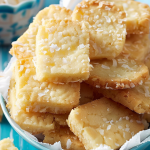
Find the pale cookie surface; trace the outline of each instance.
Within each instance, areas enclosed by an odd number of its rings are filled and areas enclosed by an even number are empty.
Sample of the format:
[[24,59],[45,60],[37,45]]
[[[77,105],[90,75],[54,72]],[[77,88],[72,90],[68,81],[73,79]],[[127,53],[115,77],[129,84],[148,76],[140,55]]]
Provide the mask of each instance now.
[[114,4],[106,2],[101,2],[97,0],[92,0],[90,1],[86,1],[82,2],[76,6],[73,12],[73,20],[81,21],[83,20],[88,22],[89,23],[90,43],[90,59],[94,59],[105,58],[111,59],[114,58],[120,54],[123,48],[125,42],[126,32],[126,26],[124,21],[122,20],[126,17],[125,12],[123,12],[123,8],[121,7],[116,7]]
[[57,129],[54,130],[56,131],[44,133],[45,137],[45,138],[43,142],[45,143],[54,144],[55,142],[59,142],[60,140],[62,148],[66,150],[68,149],[69,150],[85,150],[84,146],[83,145],[75,135],[70,131],[69,127],[61,127]]
[[145,58],[148,52],[149,48],[149,44],[150,40],[149,39],[149,35],[147,34],[141,35],[140,33],[139,35],[135,34],[130,34],[132,35],[127,35],[124,47],[122,52],[121,55],[125,56],[125,57],[140,61],[144,61]]
[[[54,126],[55,126],[54,122],[53,115],[46,113],[48,114],[42,113],[37,113],[27,112],[19,108],[17,104],[16,93],[15,87],[11,86],[13,87],[10,87],[9,94],[8,92],[9,99],[8,99],[9,101],[7,105],[7,106],[10,110],[11,117],[22,129],[27,131],[33,134],[39,134],[44,132],[48,132],[49,131],[54,130]],[[13,80],[11,80],[11,85],[12,84],[16,84],[12,82],[16,82]]]
[[71,130],[75,135],[79,137],[79,139],[84,145],[86,149],[87,150],[95,149],[101,145],[102,144],[108,145],[109,146],[113,149],[117,149],[121,146],[135,134],[140,131],[144,129],[144,124],[143,126],[141,116],[133,112],[127,108],[113,101],[106,98],[101,98],[103,99],[96,100],[90,103],[83,105],[80,106],[71,111],[71,112],[68,119],[68,124]]
[[99,0],[102,1],[107,1],[112,2],[116,5],[119,6],[123,6],[124,10],[126,14],[126,29],[128,34],[149,34],[149,28],[150,12],[150,7],[146,4],[132,0]]
[[0,122],[1,122],[3,114],[3,112],[0,104]]
[[17,60],[15,67],[16,88],[16,93],[17,101],[18,105],[22,108],[20,109],[27,110],[30,112],[48,112],[56,114],[62,114],[69,113],[71,110],[73,108],[79,104],[80,93],[80,83],[76,82],[77,83],[60,84],[56,84],[45,82],[39,82],[36,77],[36,73],[35,68],[33,61],[35,61],[32,59],[24,59],[20,60]]
[[13,140],[12,140],[8,138],[6,139],[4,139],[0,141],[0,150],[17,150],[19,149],[15,147],[13,143]]
[[142,62],[138,62],[133,60],[127,59],[121,57],[116,59],[110,60],[103,59],[103,60],[92,61],[91,63],[93,66],[93,68],[91,72],[90,71],[90,75],[89,79],[85,81],[87,83],[98,88],[111,89],[117,89],[132,88],[143,83],[143,81],[147,80],[149,76],[149,72],[147,66],[145,66]]
[[77,22],[73,22],[69,20],[51,20],[49,21],[45,21],[43,25],[39,27],[39,30],[37,36],[36,52],[37,60],[37,65],[36,69],[37,79],[40,81],[47,81],[55,83],[59,83],[72,82],[80,81],[88,79],[89,75],[89,71],[90,67],[89,62],[89,34],[85,27]]
[[143,113],[150,113],[150,83],[150,79],[148,79],[143,85],[135,87],[136,88],[129,89],[117,90],[113,90],[97,89],[97,91],[105,96],[105,97],[110,98],[115,101],[122,104],[123,105],[136,112],[140,114]]
[[45,21],[43,20],[50,19],[70,19],[71,21],[71,17],[72,11],[67,9],[63,7],[63,8],[59,6],[54,5],[50,5],[50,6],[40,11],[36,16],[33,22],[29,27],[29,28],[17,41],[12,43],[12,47],[10,51],[11,54],[16,56],[18,58],[27,58],[35,56],[36,38],[37,33],[38,31],[38,27]]
[[149,34],[149,29],[150,13],[150,7],[146,4],[135,1],[130,1],[122,2],[124,1],[120,1],[115,3],[119,4],[120,2],[121,6],[122,4],[126,13],[126,23],[127,33],[130,34]]

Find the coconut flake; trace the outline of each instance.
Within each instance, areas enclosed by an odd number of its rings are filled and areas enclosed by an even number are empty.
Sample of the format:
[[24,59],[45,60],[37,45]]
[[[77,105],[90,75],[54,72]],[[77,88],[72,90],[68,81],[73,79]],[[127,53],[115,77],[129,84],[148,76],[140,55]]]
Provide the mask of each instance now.
[[106,22],[110,23],[111,21],[111,20],[108,16],[104,16],[106,20]]
[[117,143],[115,143],[116,146],[121,146]]
[[117,63],[116,59],[112,59],[113,61],[113,67],[117,67]]
[[111,129],[111,125],[108,125],[107,128],[107,130],[110,130]]
[[30,72],[30,69],[26,69],[25,74]]
[[70,149],[72,143],[70,139],[68,139],[66,145],[66,149]]
[[122,129],[122,126],[119,125],[118,128],[121,129]]
[[55,50],[58,51],[61,49],[56,45],[58,44],[53,44],[49,47],[54,50],[51,51],[55,52],[53,51]]
[[112,9],[110,7],[106,6],[105,5],[105,10],[111,11],[110,10]]
[[24,67],[24,65],[20,65],[20,67],[19,72],[23,71]]
[[97,15],[96,14],[95,19],[99,19],[99,15]]
[[122,67],[125,68],[129,69],[130,70],[134,70],[128,66],[129,65],[123,64]]
[[135,121],[139,124],[143,123],[141,122],[143,121],[137,120]]
[[129,132],[130,128],[125,128],[125,131],[128,132]]
[[38,93],[38,96],[41,97],[45,95],[45,93]]
[[80,49],[84,48],[86,46],[83,44],[81,44],[79,45]]
[[111,68],[102,64],[101,67],[104,69],[109,69]]
[[105,130],[101,129],[99,131],[101,135],[104,135],[104,131]]
[[65,58],[63,58],[63,63],[67,63],[67,59]]

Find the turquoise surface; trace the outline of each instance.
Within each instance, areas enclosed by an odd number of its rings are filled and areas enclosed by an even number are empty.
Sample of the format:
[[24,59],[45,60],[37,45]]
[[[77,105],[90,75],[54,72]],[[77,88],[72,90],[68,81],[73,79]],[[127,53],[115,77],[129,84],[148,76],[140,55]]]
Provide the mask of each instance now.
[[[14,143],[16,147],[20,150],[39,150],[35,148],[20,137],[9,124],[5,117],[3,115],[2,123],[0,123],[0,140],[4,138],[5,138],[9,137],[14,139]],[[0,47],[0,71],[4,70],[4,69],[7,65],[11,57],[9,53],[8,52],[10,48],[10,46],[6,46],[4,47]],[[147,142],[137,147],[132,149],[133,150],[150,150],[150,142]],[[56,3],[55,4],[59,2],[59,0],[45,0],[45,6],[47,6],[50,4]],[[148,0],[141,0],[143,2],[148,3],[149,3],[150,6],[150,1]],[[137,0],[139,1],[141,1],[139,0]]]

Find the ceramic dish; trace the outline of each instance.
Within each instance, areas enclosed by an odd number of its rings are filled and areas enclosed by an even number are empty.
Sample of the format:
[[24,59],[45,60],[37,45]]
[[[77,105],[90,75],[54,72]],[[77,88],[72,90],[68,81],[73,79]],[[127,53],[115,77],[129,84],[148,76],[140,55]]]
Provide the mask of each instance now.
[[16,41],[17,38],[25,32],[29,25],[32,21],[34,16],[36,15],[39,10],[43,8],[44,1],[42,0],[27,0],[29,1],[25,1],[17,5],[1,4],[0,5],[0,44],[9,44],[14,41]]

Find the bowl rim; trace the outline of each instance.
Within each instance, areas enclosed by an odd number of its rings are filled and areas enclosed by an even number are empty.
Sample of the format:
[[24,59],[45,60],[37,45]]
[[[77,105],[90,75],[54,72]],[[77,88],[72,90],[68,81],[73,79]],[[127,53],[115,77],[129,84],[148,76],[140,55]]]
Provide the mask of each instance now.
[[25,140],[29,143],[36,148],[40,150],[51,150],[41,145],[40,144],[29,137],[28,137],[20,127],[18,129],[18,126],[16,126],[14,120],[12,120],[8,111],[6,107],[4,98],[2,96],[0,92],[0,103],[4,114],[6,118],[14,130]]
[[8,6],[13,8],[17,8],[22,6],[23,5],[27,3],[36,2],[36,0],[28,0],[26,1],[20,2],[20,3],[16,5],[6,4],[0,4],[0,7]]

